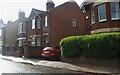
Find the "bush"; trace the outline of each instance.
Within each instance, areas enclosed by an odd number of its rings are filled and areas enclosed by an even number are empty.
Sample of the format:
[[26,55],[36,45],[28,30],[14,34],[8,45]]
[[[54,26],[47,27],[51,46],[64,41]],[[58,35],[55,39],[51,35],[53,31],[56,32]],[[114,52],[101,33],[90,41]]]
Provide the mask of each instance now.
[[64,57],[69,57],[80,56],[82,54],[86,56],[86,57],[93,58],[99,58],[106,59],[110,58],[108,59],[114,59],[119,57],[117,56],[120,56],[120,32],[115,32],[113,33],[106,33],[98,34],[90,35],[80,36],[76,36],[68,37],[62,40],[61,40],[60,44],[62,52],[62,55],[66,56]]
[[82,49],[80,48],[79,44],[82,42],[79,40],[83,38],[80,36],[75,37],[77,36],[71,36],[73,37],[64,38],[66,39],[61,40],[60,44],[62,52],[61,51],[62,55],[63,55],[67,57],[73,57],[80,56],[81,52]]

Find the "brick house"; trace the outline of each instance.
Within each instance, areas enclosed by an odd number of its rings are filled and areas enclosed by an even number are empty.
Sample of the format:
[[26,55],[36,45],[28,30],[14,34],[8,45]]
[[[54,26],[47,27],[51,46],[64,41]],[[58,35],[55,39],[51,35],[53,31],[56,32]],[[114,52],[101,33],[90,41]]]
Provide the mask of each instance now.
[[83,35],[84,33],[84,17],[82,12],[76,2],[69,2],[69,1],[63,4],[56,7],[54,7],[54,3],[51,1],[50,3],[49,0],[46,4],[46,12],[35,9],[32,9],[31,13],[29,17],[28,25],[27,29],[28,27],[28,41],[32,42],[31,43],[31,46],[41,46],[52,45],[59,46],[60,40],[68,36],[79,35]]
[[67,1],[69,2],[67,2],[56,7],[54,7],[54,3],[52,2],[47,2],[46,7],[47,7],[47,11],[45,15],[45,24],[46,25],[42,26],[43,32],[43,39],[42,41],[43,45],[48,44],[52,45],[59,46],[60,40],[66,37],[76,35],[83,35],[84,33],[84,17],[82,12],[79,7],[77,3],[75,2]]
[[19,19],[18,18],[19,22],[17,25],[18,26],[17,29],[18,29],[17,34],[18,32],[17,37],[17,45],[20,46],[24,46],[24,45],[26,41],[26,36],[27,38],[26,34],[27,35],[26,31],[26,27],[27,19],[25,16],[25,13],[23,11],[19,11],[19,17],[18,15]]
[[120,2],[96,2],[98,3],[92,2],[83,2],[81,6],[82,11],[83,10],[85,18],[85,25],[90,29],[85,30],[86,34],[92,34],[106,32],[116,31],[120,31]]
[[42,30],[42,26],[44,23],[44,16],[42,15],[46,12],[36,9],[33,8],[30,14],[29,18],[27,22],[27,41],[29,42],[30,40],[30,45],[33,46],[41,46]]

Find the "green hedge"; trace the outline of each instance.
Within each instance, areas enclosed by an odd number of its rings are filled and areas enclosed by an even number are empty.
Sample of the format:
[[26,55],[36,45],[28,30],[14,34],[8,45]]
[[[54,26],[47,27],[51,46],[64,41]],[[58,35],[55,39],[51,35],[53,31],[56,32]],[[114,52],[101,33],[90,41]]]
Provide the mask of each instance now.
[[62,39],[60,43],[62,54],[63,55],[66,57],[76,57],[81,55],[81,54],[86,56],[87,57],[92,58],[96,58],[109,59],[107,58],[111,59],[109,58],[113,59],[118,58],[119,55],[120,57],[120,32],[116,32],[112,33],[104,33],[91,35],[79,36],[73,36]]

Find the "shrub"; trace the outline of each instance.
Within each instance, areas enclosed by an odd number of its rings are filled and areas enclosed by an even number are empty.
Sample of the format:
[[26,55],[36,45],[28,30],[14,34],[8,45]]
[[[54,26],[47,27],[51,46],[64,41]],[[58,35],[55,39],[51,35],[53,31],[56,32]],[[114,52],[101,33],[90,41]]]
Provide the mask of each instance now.
[[120,32],[115,32],[113,33],[104,33],[91,35],[79,36],[75,36],[64,38],[66,39],[61,40],[60,44],[62,52],[62,56],[63,55],[67,57],[69,57],[80,56],[82,54],[86,56],[87,57],[92,58],[96,58],[109,59],[107,58],[111,59],[118,58],[119,55],[120,57]]
[[79,46],[81,42],[81,41],[79,40],[83,38],[80,36],[75,37],[77,36],[75,36],[71,36],[73,37],[68,37],[62,40],[61,40],[60,44],[62,52],[61,51],[62,55],[63,55],[67,57],[73,57],[80,56],[81,52],[81,50],[80,46]]

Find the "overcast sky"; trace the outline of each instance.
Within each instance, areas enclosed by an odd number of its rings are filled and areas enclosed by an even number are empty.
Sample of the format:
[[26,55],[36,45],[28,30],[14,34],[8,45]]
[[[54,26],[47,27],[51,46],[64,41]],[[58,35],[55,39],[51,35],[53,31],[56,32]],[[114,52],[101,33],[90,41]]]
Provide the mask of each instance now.
[[[41,10],[46,10],[46,4],[47,0],[0,0],[0,19],[3,19],[4,23],[8,22],[7,21],[7,20],[11,20],[14,21],[18,19],[18,15],[19,9],[24,10],[25,14],[26,12],[26,17],[28,17],[33,7],[34,8]],[[54,2],[55,6],[57,6],[70,0],[51,0]],[[79,6],[83,1],[84,0],[82,0],[75,0]]]

